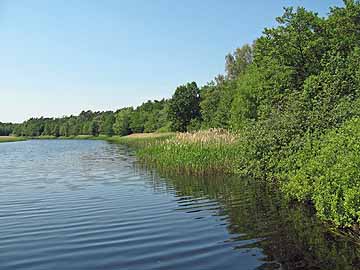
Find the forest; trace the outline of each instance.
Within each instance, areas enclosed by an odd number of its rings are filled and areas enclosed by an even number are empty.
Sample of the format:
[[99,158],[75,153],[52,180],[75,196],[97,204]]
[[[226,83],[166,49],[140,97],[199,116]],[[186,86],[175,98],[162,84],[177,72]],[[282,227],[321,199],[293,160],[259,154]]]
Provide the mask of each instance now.
[[225,74],[219,75],[204,86],[199,86],[193,81],[177,87],[172,97],[158,101],[148,101],[137,107],[122,108],[115,112],[110,111],[102,112],[83,111],[79,115],[59,118],[32,118],[21,124],[0,124],[0,135],[39,136],[105,135],[110,136],[117,135],[124,136],[132,133],[165,132],[171,131],[189,132],[219,128],[238,134],[240,138],[236,145],[236,172],[272,182],[277,181],[288,198],[314,203],[320,217],[340,226],[349,226],[360,221],[360,141],[360,1],[346,0],[343,7],[331,7],[327,17],[320,17],[317,13],[301,8],[285,8],[282,16],[276,18],[278,26],[264,29],[262,35],[251,44],[246,44],[225,56]]

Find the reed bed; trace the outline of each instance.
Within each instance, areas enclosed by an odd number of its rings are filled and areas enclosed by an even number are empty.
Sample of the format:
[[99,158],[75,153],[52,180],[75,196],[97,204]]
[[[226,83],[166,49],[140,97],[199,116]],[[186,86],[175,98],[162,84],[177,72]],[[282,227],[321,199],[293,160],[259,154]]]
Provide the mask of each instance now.
[[175,138],[177,142],[184,143],[189,143],[212,144],[235,144],[238,140],[238,135],[234,133],[232,133],[224,129],[210,129],[208,130],[204,130],[196,132],[178,133],[177,132],[176,138]]
[[128,136],[118,136],[108,137],[106,140],[110,142],[123,144],[136,148],[136,149],[147,148],[162,142],[171,138],[175,136],[175,133],[144,133],[142,134],[132,134]]
[[154,143],[147,144],[138,150],[139,159],[147,163],[154,164],[160,169],[177,173],[196,175],[233,174],[239,171],[238,164],[241,164],[241,144],[238,143],[239,135],[227,131],[222,129],[209,129],[211,130],[201,131],[190,133],[178,133],[170,138]]

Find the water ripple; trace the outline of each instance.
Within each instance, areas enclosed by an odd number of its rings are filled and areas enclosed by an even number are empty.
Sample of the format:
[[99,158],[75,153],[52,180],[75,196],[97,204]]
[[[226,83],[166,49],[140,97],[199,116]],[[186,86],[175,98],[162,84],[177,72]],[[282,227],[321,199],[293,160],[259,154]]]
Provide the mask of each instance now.
[[202,179],[183,178],[179,179],[162,177],[152,171],[139,168],[132,152],[125,147],[98,141],[29,141],[25,142],[0,145],[0,269],[19,270],[24,269],[45,270],[82,269],[127,269],[131,270],[164,269],[168,270],[193,269],[279,269],[286,260],[273,251],[273,239],[277,238],[277,242],[288,241],[288,234],[276,232],[291,230],[278,223],[279,213],[276,204],[264,202],[248,189],[239,189],[239,185],[232,186],[230,180],[214,180],[211,184]]

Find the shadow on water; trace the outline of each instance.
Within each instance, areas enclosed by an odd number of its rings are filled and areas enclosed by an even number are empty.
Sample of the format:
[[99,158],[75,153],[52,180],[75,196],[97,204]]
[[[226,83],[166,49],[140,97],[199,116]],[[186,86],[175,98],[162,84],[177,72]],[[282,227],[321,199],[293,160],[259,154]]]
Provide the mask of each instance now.
[[[234,242],[234,249],[251,252],[251,249],[260,249],[266,257],[262,258],[263,264],[257,269],[261,270],[284,269],[310,270],[326,269],[333,270],[360,269],[360,246],[344,236],[335,233],[318,220],[312,207],[300,204],[289,204],[275,188],[267,187],[251,179],[240,179],[236,177],[192,177],[166,174],[159,177],[158,172],[148,169],[147,173],[152,175],[151,179],[154,190],[158,192],[166,192],[175,193],[177,197],[186,199],[193,202],[199,199],[206,198],[211,201],[216,201],[219,206],[215,214],[225,222],[230,236],[229,242]],[[241,244],[247,240],[256,240],[246,244]],[[145,168],[141,165],[137,165],[141,171]],[[179,204],[183,203],[180,199]]]

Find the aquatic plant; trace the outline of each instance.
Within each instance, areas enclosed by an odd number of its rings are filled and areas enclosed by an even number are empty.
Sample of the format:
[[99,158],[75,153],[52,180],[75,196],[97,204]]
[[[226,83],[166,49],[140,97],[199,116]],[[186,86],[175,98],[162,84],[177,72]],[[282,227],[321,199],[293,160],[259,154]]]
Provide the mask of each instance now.
[[241,164],[241,159],[239,155],[238,135],[222,129],[209,129],[211,130],[183,133],[177,133],[176,135],[156,143],[152,143],[144,144],[145,147],[139,149],[138,154],[141,160],[146,162],[150,162],[165,170],[170,170],[188,174],[195,174],[199,175],[210,174],[234,174],[237,168],[237,164]]

